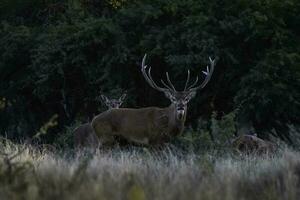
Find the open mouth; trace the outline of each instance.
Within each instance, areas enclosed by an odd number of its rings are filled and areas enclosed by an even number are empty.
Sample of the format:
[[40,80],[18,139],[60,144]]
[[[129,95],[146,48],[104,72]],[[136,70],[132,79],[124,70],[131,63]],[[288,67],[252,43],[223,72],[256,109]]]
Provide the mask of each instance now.
[[184,117],[184,113],[185,111],[181,109],[176,111],[178,112],[177,113],[178,119],[182,119]]

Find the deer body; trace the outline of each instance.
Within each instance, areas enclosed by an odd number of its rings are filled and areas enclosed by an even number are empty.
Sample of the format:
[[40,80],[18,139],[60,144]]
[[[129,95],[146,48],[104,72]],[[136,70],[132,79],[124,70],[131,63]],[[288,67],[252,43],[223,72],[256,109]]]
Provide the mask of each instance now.
[[81,125],[74,130],[74,145],[77,147],[83,147],[88,146],[94,148],[96,148],[98,145],[99,144],[97,136],[95,135],[92,127],[90,123],[86,123]]
[[126,140],[141,144],[146,144],[161,143],[167,141],[171,136],[175,136],[181,134],[184,127],[185,115],[183,120],[177,120],[174,115],[175,111],[175,107],[172,103],[169,107],[165,108],[150,107],[138,109],[131,109],[127,108],[117,109],[112,109],[102,113],[94,118],[92,122],[92,126],[99,139],[102,144],[113,143],[115,136],[120,136]]
[[276,145],[273,143],[269,141],[264,140],[254,135],[249,135],[245,134],[247,135],[242,135],[236,138],[232,143],[233,147],[240,153],[248,153],[246,154],[254,153],[261,154],[270,153],[274,153],[276,150]]
[[[74,143],[75,147],[79,148],[80,147],[88,147],[95,148],[99,146],[99,142],[98,138],[95,134],[94,130],[92,127],[91,123],[86,123],[81,125],[74,130]],[[102,100],[108,108],[108,110],[114,109],[118,109],[122,104],[126,96],[126,93],[125,93],[118,99],[110,99],[103,95],[101,95],[101,98]]]

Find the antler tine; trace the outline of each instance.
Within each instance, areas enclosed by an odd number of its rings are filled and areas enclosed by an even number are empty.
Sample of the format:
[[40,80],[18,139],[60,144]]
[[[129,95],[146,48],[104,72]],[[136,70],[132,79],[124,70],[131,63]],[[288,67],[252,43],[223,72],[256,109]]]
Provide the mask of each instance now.
[[146,65],[145,67],[145,62],[147,55],[148,54],[145,54],[142,60],[142,68],[147,67]]
[[198,83],[199,77],[197,75],[196,78],[193,84],[189,86],[187,90],[191,89],[193,87]]
[[161,83],[170,90],[172,91],[173,89],[167,84],[165,82],[162,78],[161,80]]
[[214,70],[215,64],[215,59],[213,60],[212,61],[211,57],[209,57],[210,65],[210,70],[208,66],[207,67],[206,71],[202,71],[204,75],[205,74],[206,75],[205,80],[199,85],[200,86],[194,87],[193,88],[194,84],[189,87],[189,90],[195,90],[204,88],[209,81],[211,77]]
[[172,88],[172,89],[175,93],[176,90],[174,86],[170,80],[168,72],[166,72],[167,80],[169,84]]
[[161,89],[162,88],[158,86],[154,81],[151,74],[151,69],[153,68],[149,67],[147,74],[148,80],[149,78],[150,83],[152,86],[153,87],[157,89]]
[[[143,75],[146,80],[150,85],[151,87],[155,87],[152,82],[151,79],[149,79],[148,75],[145,70],[147,67],[147,65],[145,65],[145,61],[147,56],[147,54],[145,54],[142,61],[142,66],[141,70]],[[148,72],[149,73],[151,73],[151,67],[149,67]]]
[[141,70],[143,75],[146,80],[146,83],[147,81],[149,85],[155,89],[160,90],[158,91],[163,91],[163,92],[167,90],[169,90],[169,88],[163,88],[158,86],[153,80],[151,74],[151,67],[149,67],[148,72],[148,74],[145,70],[147,67],[147,65],[145,65],[145,62],[147,54],[145,54],[143,58],[142,63]]
[[189,82],[190,76],[190,70],[188,70],[188,72],[187,79],[185,84],[184,91],[186,90]]

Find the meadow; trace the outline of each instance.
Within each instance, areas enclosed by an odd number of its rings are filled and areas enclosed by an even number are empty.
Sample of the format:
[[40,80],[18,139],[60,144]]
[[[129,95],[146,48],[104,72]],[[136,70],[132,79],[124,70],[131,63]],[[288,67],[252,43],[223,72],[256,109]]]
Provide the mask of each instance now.
[[25,144],[15,144],[5,139],[1,141],[0,178],[0,194],[1,200],[28,199],[122,199],[136,200],[151,199],[161,199],[165,200],[172,199],[203,199],[207,200],[214,199],[226,200],[243,199],[278,199],[297,200],[300,194],[299,184],[300,172],[300,153],[285,147],[280,149],[275,155],[242,155],[226,150],[217,151],[213,150],[204,151],[200,153],[184,152],[173,146],[168,146],[158,149],[151,149],[143,147],[115,147],[110,149],[96,150],[61,150],[49,147]]

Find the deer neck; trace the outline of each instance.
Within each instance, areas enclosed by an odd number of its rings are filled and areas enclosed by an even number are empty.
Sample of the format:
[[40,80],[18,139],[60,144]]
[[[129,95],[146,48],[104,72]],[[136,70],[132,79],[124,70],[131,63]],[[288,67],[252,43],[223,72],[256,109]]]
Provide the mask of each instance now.
[[184,124],[186,119],[186,112],[184,113],[184,117],[181,119],[177,119],[176,112],[176,108],[175,104],[171,104],[168,108],[169,120],[169,125],[168,123],[169,129],[169,134],[172,135],[177,135],[181,134],[184,128]]

